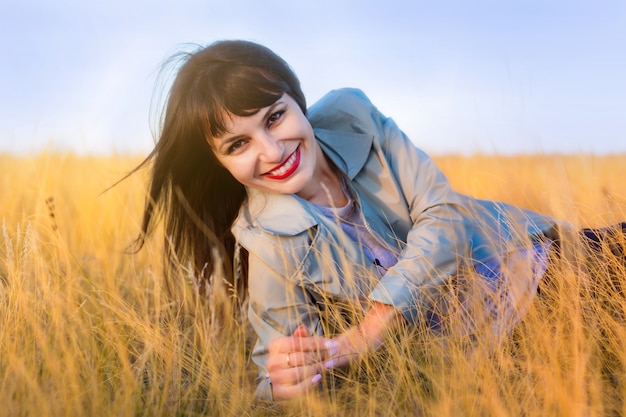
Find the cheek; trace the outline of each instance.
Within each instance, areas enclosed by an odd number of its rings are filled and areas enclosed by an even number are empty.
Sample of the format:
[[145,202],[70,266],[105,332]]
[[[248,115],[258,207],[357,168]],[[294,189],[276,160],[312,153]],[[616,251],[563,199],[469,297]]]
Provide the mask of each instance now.
[[312,140],[315,140],[314,136],[314,132],[312,127],[306,118],[305,118],[302,126],[302,130],[303,136],[304,136]]
[[230,160],[223,162],[223,166],[228,170],[235,179],[241,183],[245,183],[254,177],[255,165],[249,161],[244,158],[235,158]]

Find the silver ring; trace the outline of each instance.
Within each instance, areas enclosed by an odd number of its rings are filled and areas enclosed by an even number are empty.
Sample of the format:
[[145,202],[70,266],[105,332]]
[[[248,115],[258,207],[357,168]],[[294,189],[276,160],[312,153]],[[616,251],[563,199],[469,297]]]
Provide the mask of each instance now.
[[288,352],[286,355],[286,359],[287,367],[289,368],[291,367],[290,362],[290,355]]

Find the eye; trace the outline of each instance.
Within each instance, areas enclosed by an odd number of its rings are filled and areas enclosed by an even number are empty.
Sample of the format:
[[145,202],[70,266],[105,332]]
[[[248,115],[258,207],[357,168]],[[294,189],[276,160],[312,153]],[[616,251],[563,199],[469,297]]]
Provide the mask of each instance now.
[[280,111],[275,112],[270,115],[267,120],[267,126],[270,127],[275,123],[280,120],[285,111],[284,110],[280,110]]
[[239,139],[232,143],[227,149],[227,154],[229,155],[234,153],[241,149],[241,148],[247,144],[247,140],[245,139]]

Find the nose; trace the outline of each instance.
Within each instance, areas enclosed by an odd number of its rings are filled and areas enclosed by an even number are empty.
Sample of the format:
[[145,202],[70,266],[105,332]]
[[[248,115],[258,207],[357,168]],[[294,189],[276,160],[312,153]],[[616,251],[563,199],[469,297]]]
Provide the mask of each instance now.
[[259,158],[265,162],[273,163],[277,163],[282,161],[284,154],[284,145],[282,141],[276,138],[272,135],[265,132],[258,136],[257,140],[260,147],[260,153]]

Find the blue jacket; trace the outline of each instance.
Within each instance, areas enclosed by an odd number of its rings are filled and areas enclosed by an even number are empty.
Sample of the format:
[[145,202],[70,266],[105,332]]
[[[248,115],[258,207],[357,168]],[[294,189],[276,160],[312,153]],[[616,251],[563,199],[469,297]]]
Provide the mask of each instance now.
[[[232,230],[239,243],[249,251],[249,319],[259,338],[252,357],[260,367],[260,375],[264,375],[268,343],[276,337],[290,334],[300,325],[306,325],[312,333],[319,335],[341,330],[331,317],[334,306],[356,306],[364,311],[372,300],[394,305],[413,323],[440,288],[463,267],[504,257],[509,252],[528,246],[530,241],[555,226],[555,219],[502,203],[474,199],[454,191],[430,158],[413,144],[391,119],[381,114],[360,90],[343,89],[330,92],[308,110],[308,116],[318,141],[327,157],[345,174],[360,205],[368,229],[384,245],[398,255],[398,262],[382,276],[357,243],[346,237],[339,225],[323,215],[310,203],[294,195],[273,194],[251,189]],[[258,397],[271,398],[270,385],[262,380],[257,390]]]

